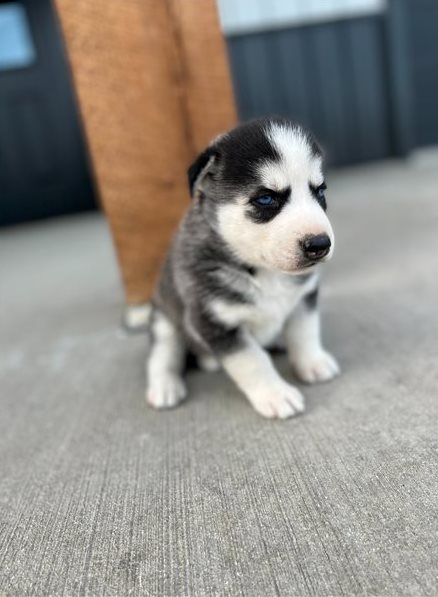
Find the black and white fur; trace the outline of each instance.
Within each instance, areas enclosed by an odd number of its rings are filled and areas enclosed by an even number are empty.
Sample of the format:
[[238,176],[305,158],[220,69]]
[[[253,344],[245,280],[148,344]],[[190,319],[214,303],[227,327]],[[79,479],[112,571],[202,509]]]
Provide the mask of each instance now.
[[317,264],[330,258],[334,247],[333,231],[326,214],[321,150],[313,137],[302,128],[285,119],[267,118],[246,123],[215,139],[189,169],[189,182],[193,202],[181,223],[164,265],[154,297],[151,324],[151,348],[147,363],[147,403],[156,408],[174,407],[187,395],[183,375],[186,351],[194,352],[203,368],[213,370],[222,367],[262,416],[286,418],[304,410],[304,400],[301,392],[279,375],[266,349],[282,343],[286,347],[292,367],[300,380],[310,383],[329,380],[340,372],[336,360],[322,347],[317,303],[318,283]]

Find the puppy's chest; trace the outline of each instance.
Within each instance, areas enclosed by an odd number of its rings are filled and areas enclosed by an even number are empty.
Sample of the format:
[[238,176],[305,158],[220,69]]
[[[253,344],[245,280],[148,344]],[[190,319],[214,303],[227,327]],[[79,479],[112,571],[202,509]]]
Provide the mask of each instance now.
[[225,323],[229,325],[240,325],[246,328],[262,346],[268,346],[278,338],[282,331],[286,320],[306,293],[310,292],[315,285],[317,278],[313,277],[304,283],[299,283],[289,276],[282,274],[276,274],[268,272],[259,272],[254,280],[254,284],[250,294],[251,302],[245,305],[215,304],[216,315]]
[[249,330],[262,345],[266,345],[272,342],[278,337],[282,330],[287,319],[300,301],[306,290],[306,288],[296,283],[289,276],[270,274],[259,274],[256,281],[258,285],[257,292],[254,293],[254,304],[249,307],[247,316],[243,322]]

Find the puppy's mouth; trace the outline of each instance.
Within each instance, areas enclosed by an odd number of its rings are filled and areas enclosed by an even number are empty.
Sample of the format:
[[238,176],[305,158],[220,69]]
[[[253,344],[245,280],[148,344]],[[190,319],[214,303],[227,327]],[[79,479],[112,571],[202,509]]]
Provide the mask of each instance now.
[[306,270],[311,268],[319,264],[321,264],[325,263],[330,260],[332,256],[332,251],[325,256],[321,258],[314,259],[304,258],[298,263],[297,269],[302,270]]
[[328,261],[329,259],[329,257],[326,258],[318,260],[312,260],[307,262],[301,266],[299,266],[303,269],[308,269],[308,268],[316,266],[316,265],[324,263]]
[[320,263],[324,261],[320,260],[303,260],[298,264],[297,269],[299,271],[307,270],[314,267],[315,266]]
[[311,271],[319,262],[308,262],[304,263],[300,262],[292,267],[284,267],[279,269],[284,273],[293,276],[298,275]]
[[302,255],[297,256],[296,254],[288,260],[281,265],[279,264],[273,269],[278,269],[284,273],[291,275],[299,275],[303,273],[311,272],[317,266],[325,263],[330,260],[332,256],[332,251],[325,256],[319,259],[311,259]]
[[329,260],[329,257],[319,260],[307,260],[304,262],[300,262],[294,269],[292,273],[300,274],[301,273],[310,271],[316,267],[317,266],[324,263]]

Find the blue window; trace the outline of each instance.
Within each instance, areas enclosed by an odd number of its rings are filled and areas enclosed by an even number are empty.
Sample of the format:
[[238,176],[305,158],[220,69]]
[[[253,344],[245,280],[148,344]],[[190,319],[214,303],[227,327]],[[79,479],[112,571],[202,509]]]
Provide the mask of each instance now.
[[35,61],[36,55],[25,9],[19,2],[8,3],[0,4],[0,71],[28,67]]

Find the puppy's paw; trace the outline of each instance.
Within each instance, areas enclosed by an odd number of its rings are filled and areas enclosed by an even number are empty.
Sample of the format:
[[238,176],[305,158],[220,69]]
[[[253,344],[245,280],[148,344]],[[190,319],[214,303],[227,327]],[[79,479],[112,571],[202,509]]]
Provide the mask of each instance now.
[[304,397],[298,389],[284,382],[280,383],[276,383],[271,386],[265,384],[261,387],[247,395],[254,408],[258,413],[267,418],[276,418],[285,419],[298,414],[304,411]]
[[218,360],[213,356],[207,354],[198,356],[198,364],[201,369],[205,371],[212,372],[218,371],[220,368],[220,364]]
[[334,357],[323,349],[321,348],[311,353],[300,355],[292,361],[292,366],[295,373],[300,380],[306,383],[315,383],[328,381],[340,373],[340,369],[338,364]]
[[187,393],[186,387],[181,377],[173,374],[167,374],[165,375],[156,375],[149,381],[149,385],[146,391],[146,402],[151,406],[157,409],[163,409],[175,407],[186,397]]

